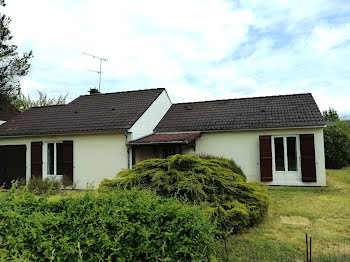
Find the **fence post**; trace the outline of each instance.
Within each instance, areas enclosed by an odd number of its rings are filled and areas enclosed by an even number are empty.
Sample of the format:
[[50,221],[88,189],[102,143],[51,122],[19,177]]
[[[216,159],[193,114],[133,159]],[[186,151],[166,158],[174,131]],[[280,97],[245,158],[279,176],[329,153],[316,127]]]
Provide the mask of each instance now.
[[305,237],[306,239],[306,262],[309,262],[308,249],[308,236],[307,233]]
[[312,262],[312,238],[310,235],[310,256],[309,261]]

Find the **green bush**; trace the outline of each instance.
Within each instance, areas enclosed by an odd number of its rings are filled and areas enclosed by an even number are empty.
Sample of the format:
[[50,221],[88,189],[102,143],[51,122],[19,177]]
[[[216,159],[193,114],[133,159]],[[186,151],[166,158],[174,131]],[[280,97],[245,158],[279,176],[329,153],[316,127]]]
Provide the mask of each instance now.
[[47,193],[53,193],[62,188],[62,183],[59,181],[47,178],[43,179],[38,177],[33,177],[27,181],[27,188],[29,192],[32,192],[38,195],[44,194]]
[[324,138],[325,154],[326,168],[335,169],[339,169],[345,167],[349,163],[350,157],[350,134],[348,134],[348,130],[345,128],[344,123],[338,122],[336,124],[331,126],[327,126],[324,130]]
[[212,219],[218,221],[218,227],[221,233],[227,234],[239,232],[242,228],[253,225],[261,220],[267,212],[268,208],[268,196],[265,189],[256,183],[248,183],[243,173],[239,174],[232,172],[236,169],[236,165],[232,165],[232,161],[222,158],[202,157],[186,155],[175,155],[165,159],[152,159],[146,160],[137,164],[130,170],[125,170],[120,172],[115,179],[106,179],[102,181],[99,187],[99,191],[106,192],[112,191],[116,189],[148,189],[154,191],[158,195],[166,197],[174,197],[195,204],[201,204],[203,208],[211,214]]
[[182,203],[177,200],[159,197],[150,192],[142,191],[117,191],[111,194],[100,194],[89,192],[82,196],[71,198],[62,198],[57,201],[49,201],[46,196],[37,197],[29,192],[11,190],[0,195],[0,248],[1,258],[8,261],[17,257],[25,258],[29,261],[209,261],[212,254],[214,227],[210,222],[208,215],[197,207],[190,206]]

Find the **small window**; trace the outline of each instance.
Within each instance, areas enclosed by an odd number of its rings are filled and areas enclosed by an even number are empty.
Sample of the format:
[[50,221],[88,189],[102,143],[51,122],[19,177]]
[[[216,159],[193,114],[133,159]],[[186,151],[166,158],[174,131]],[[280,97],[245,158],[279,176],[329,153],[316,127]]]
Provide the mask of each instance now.
[[283,137],[276,137],[275,139],[274,137],[275,153],[275,161],[276,171],[285,171],[284,156],[284,148]]
[[296,141],[296,137],[287,137],[287,147],[288,165],[288,171],[297,171],[297,158]]
[[163,159],[168,158],[168,157],[176,154],[180,152],[179,151],[177,147],[175,146],[164,146],[162,151],[162,155]]
[[54,156],[54,143],[48,143],[47,146],[47,174],[50,175],[54,175],[54,163],[55,165]]
[[56,146],[56,161],[57,171],[56,175],[63,175],[63,143],[57,143]]
[[63,175],[63,143],[48,143],[47,146],[47,175]]

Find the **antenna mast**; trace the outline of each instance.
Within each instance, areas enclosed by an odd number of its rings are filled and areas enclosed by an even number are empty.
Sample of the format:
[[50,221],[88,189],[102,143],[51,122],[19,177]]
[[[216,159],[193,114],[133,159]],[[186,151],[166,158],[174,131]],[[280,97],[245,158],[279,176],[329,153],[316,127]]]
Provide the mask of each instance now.
[[99,71],[91,70],[89,70],[89,71],[97,73],[99,73],[99,86],[98,90],[100,93],[101,79],[102,70],[101,72],[102,64],[102,62],[108,62],[108,58],[105,58],[99,57],[95,55],[90,54],[83,52],[81,53],[86,55],[89,56],[90,56],[95,59],[98,59],[100,62],[99,67]]

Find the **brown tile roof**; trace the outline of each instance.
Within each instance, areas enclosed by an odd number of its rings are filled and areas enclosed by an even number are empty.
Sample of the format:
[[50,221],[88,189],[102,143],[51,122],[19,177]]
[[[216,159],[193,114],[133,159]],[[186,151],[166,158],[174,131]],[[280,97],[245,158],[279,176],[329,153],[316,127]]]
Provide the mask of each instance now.
[[6,110],[0,110],[0,121],[6,121],[14,117],[19,114],[21,113],[18,110],[14,109],[13,110],[9,110],[5,111]]
[[129,142],[131,144],[154,144],[169,143],[188,144],[190,143],[200,136],[201,132],[198,132],[194,133],[178,133],[158,134],[154,134]]
[[32,108],[26,111],[0,126],[0,136],[33,135],[92,132],[105,131],[125,131],[129,129],[165,89],[162,88],[158,89],[152,89],[112,93],[81,96],[66,105],[41,107]]
[[156,127],[154,132],[200,131],[221,130],[257,129],[270,128],[293,127],[318,126],[325,125],[322,115],[311,94],[307,94],[302,94],[262,97],[235,99],[208,101],[203,102],[183,103],[173,104],[167,113]]

